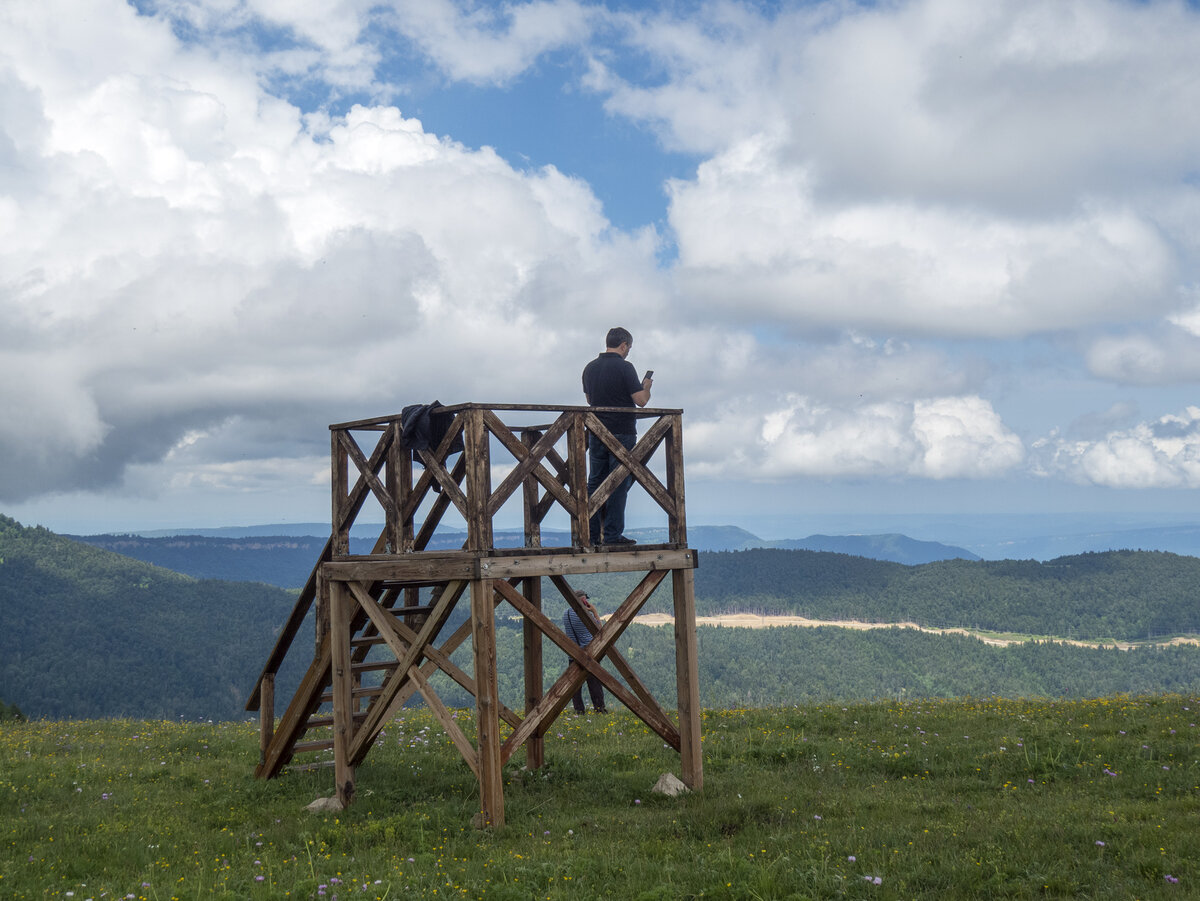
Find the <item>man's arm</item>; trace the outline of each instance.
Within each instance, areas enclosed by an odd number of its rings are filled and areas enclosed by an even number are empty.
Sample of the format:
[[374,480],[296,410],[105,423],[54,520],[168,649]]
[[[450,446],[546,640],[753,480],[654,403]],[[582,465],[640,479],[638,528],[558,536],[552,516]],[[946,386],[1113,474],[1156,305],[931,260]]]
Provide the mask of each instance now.
[[650,399],[653,380],[649,378],[645,378],[642,382],[643,388],[636,392],[632,393],[631,397],[638,407],[645,407]]

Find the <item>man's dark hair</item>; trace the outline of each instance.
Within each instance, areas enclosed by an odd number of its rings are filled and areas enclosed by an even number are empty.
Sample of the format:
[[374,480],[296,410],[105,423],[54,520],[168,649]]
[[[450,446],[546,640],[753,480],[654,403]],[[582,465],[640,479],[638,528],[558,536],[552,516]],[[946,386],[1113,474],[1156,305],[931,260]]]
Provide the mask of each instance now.
[[608,331],[606,339],[606,348],[615,348],[624,343],[628,343],[632,344],[633,338],[629,331],[620,327],[614,327]]

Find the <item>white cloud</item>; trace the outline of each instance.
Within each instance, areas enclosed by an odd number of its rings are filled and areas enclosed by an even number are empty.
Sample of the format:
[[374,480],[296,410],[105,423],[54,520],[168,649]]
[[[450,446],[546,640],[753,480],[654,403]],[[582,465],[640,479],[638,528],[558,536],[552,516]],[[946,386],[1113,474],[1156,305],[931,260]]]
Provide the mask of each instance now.
[[[1025,453],[1021,440],[1003,423],[987,401],[975,396],[943,397],[911,402],[894,401],[835,407],[793,393],[769,408],[748,400],[723,408],[715,418],[689,428],[690,473],[703,477],[746,477],[781,481],[798,477],[852,478],[856,477],[991,478],[1008,473],[1023,462]],[[741,440],[740,436],[754,436],[754,444]]]
[[711,2],[681,14],[671,9],[626,17],[629,43],[662,67],[667,77],[651,85],[623,79],[609,67],[594,82],[614,111],[659,126],[668,145],[714,154],[763,132],[787,136],[787,156],[814,169],[823,189],[834,193],[977,203],[1009,209],[1062,209],[1103,183],[1152,184],[1190,170],[1200,138],[1200,123],[1187,112],[1200,104],[1194,49],[1200,38],[1200,15],[1182,3],[1131,4],[1116,0],[1053,4],[1027,0],[968,5],[954,0],[918,0],[885,5],[785,4],[770,18],[746,5]]
[[591,29],[589,8],[572,0],[549,2],[506,3],[498,6],[472,5],[467,8],[450,0],[424,0],[414,3],[396,3],[389,12],[394,27],[423,49],[428,56],[452,78],[477,83],[503,83],[519,75],[535,63],[542,54],[586,41]]
[[1052,436],[1037,443],[1035,447],[1041,473],[1050,476],[1064,476],[1080,483],[1125,489],[1169,488],[1200,488],[1200,407],[1189,407],[1179,414],[1164,416],[1153,422],[1138,424],[1128,429],[1111,431],[1101,439],[1071,441]]
[[[0,315],[8,325],[0,342],[14,377],[0,386],[0,453],[21,463],[0,476],[0,499],[118,483],[125,468],[166,458],[165,471],[192,464],[170,452],[189,433],[211,449],[221,447],[232,424],[259,437],[241,456],[273,467],[279,448],[263,446],[272,429],[319,438],[326,423],[379,414],[414,400],[571,398],[574,382],[519,363],[524,348],[577,363],[579,337],[603,334],[610,317],[661,291],[654,235],[612,235],[590,188],[551,169],[519,173],[489,150],[475,151],[429,133],[394,108],[355,106],[343,116],[307,116],[261,90],[252,67],[231,64],[179,43],[161,23],[113,2],[94,6],[95,30],[65,28],[48,55],[51,9],[24,3],[6,6],[0,34],[0,85],[16,102],[2,124],[5,160],[28,177],[4,183],[0,207]],[[18,347],[36,362],[18,367]],[[214,474],[229,460],[210,459]]]
[[1200,74],[1194,50],[1200,42],[1200,14],[1184,5],[1111,2],[1056,4],[1019,0],[989,4],[919,0],[888,5],[785,5],[770,15],[740,4],[710,3],[683,14],[673,10],[627,15],[625,40],[661,68],[660,79],[621,77],[619,64],[594,64],[588,85],[605,95],[609,109],[656,128],[668,146],[708,155],[693,178],[672,183],[670,220],[679,244],[681,286],[710,312],[795,326],[849,326],[917,334],[1014,337],[1166,316],[1178,310],[1178,287],[1196,271],[1195,214],[1178,208],[1200,150]]
[[930,334],[1011,336],[1084,326],[1175,309],[1173,254],[1153,227],[1130,209],[1093,204],[1060,219],[1031,223],[981,213],[913,203],[835,203],[818,200],[808,171],[781,162],[776,142],[757,138],[702,164],[694,182],[673,182],[670,217],[679,245],[679,278],[684,290],[711,310],[799,324],[842,325]]

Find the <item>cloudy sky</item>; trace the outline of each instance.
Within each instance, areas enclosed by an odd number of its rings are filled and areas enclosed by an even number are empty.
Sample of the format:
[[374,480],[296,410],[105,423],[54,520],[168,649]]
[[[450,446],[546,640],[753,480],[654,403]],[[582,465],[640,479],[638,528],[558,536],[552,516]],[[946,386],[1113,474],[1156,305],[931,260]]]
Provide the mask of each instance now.
[[1184,2],[896,0],[892,2],[714,2],[381,0],[5,0],[0,22],[0,512],[64,531],[328,520],[328,423],[388,414],[416,401],[580,404],[579,372],[616,323],[635,332],[634,365],[657,370],[653,405],[685,408],[689,520],[752,525],[753,516],[803,511],[872,514],[1192,511],[1200,493],[1200,7]]

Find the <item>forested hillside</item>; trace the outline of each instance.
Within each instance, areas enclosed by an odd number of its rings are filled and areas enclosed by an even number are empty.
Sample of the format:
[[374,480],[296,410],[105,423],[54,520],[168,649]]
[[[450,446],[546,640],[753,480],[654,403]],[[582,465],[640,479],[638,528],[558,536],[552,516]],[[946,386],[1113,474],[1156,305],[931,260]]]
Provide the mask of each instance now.
[[912,567],[844,555],[812,552],[757,549],[703,555],[696,576],[697,609],[703,615],[737,610],[776,614],[795,614],[820,619],[852,619],[875,622],[914,622],[926,626],[953,626],[1095,640],[1138,640],[1150,637],[1200,633],[1200,558],[1160,552],[1118,551],[1064,557],[1043,563],[1032,561],[943,561]]
[[[0,518],[0,698],[32,717],[135,717],[243,718],[242,707],[295,595],[258,583],[194,579]],[[838,554],[777,550],[701,554],[695,585],[700,613],[748,611],[941,626],[956,625],[1085,638],[1140,638],[1150,631],[1177,633],[1195,631],[1200,560],[1153,552],[1092,554],[1052,561],[948,562],[912,567]],[[978,695],[1090,697],[1118,692],[1200,691],[1200,649],[1191,646],[1126,652],[1043,644],[996,648],[963,636],[934,636],[910,630],[855,631],[835,628],[754,630],[700,628],[701,697],[706,706],[793,703],[821,700]],[[617,645],[665,704],[675,701],[672,629],[632,626]],[[502,696],[521,707],[521,623],[500,606],[498,650]],[[636,574],[575,578],[609,612],[629,592]],[[279,680],[278,703],[285,706],[311,644],[311,628],[296,640],[296,654]],[[565,667],[565,657],[547,642],[547,683]],[[550,584],[544,585],[546,613],[557,621],[564,604]],[[647,608],[670,611],[669,591],[659,590]],[[447,701],[465,705],[469,699],[447,686]]]
[[294,594],[258,583],[195,579],[74,542],[42,528],[24,528],[8,517],[0,517],[0,696],[31,717],[72,718],[122,716],[236,718],[268,653],[275,633],[294,604]]

